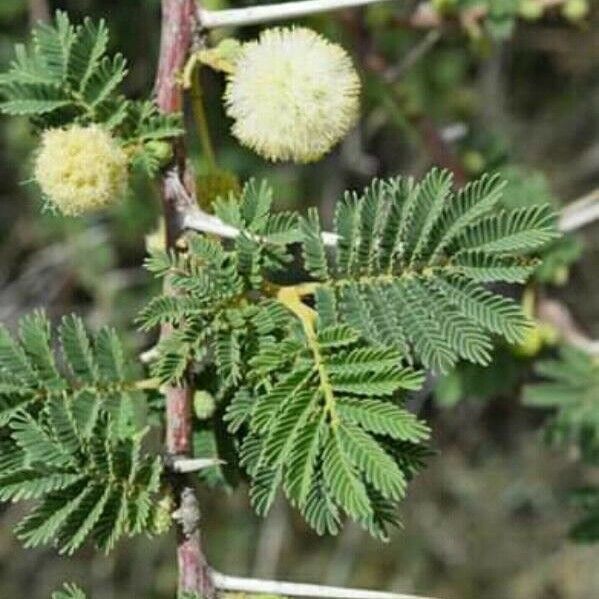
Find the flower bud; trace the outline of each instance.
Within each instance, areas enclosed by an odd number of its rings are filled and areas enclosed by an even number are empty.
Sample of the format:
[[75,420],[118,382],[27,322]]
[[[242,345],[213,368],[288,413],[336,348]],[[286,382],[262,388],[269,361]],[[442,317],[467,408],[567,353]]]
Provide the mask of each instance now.
[[193,403],[195,415],[200,420],[207,420],[212,416],[215,410],[216,406],[214,398],[208,391],[198,390],[194,394]]

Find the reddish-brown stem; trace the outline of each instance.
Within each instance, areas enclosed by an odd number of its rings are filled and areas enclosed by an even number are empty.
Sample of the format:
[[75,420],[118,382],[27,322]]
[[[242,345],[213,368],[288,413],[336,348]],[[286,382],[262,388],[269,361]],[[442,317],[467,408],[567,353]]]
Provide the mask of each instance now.
[[[177,81],[190,51],[196,23],[196,0],[162,0],[162,36],[155,92],[157,105],[163,113],[180,112],[183,107],[183,92]],[[202,549],[200,534],[200,513],[194,487],[184,474],[172,473],[171,480],[178,502],[178,508],[175,514],[177,525],[178,592],[193,592],[206,599],[214,597],[214,587],[211,574]],[[166,407],[166,451],[169,456],[189,457],[192,452],[192,403],[193,389],[191,381],[187,380],[176,386],[170,386],[165,389]],[[189,208],[194,194],[181,193],[186,179],[186,158],[183,140],[179,139],[174,142],[175,163],[164,174],[162,182],[162,201],[167,234],[167,246],[174,249],[182,231],[181,212]],[[168,337],[172,332],[170,326],[164,326],[161,331],[161,338]],[[165,289],[166,294],[170,291],[167,283]]]
[[30,24],[34,25],[40,22],[44,22],[45,23],[49,22],[51,17],[49,3],[48,5],[48,0],[29,0],[29,16]]
[[431,119],[425,116],[411,118],[411,120],[421,134],[422,142],[434,164],[438,165],[451,171],[454,176],[455,183],[459,188],[467,183],[468,178],[459,160],[454,153],[451,145],[444,140],[440,132]]
[[156,100],[159,107],[165,112],[177,112],[182,109],[183,101],[182,92],[177,80],[183,68],[191,46],[194,29],[197,23],[196,18],[196,3],[192,0],[162,0],[162,31],[160,53],[156,85]]

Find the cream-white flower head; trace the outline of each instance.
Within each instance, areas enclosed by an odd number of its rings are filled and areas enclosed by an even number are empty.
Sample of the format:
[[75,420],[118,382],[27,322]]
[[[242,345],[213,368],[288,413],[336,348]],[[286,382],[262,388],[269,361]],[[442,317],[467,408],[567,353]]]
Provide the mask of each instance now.
[[276,161],[288,160],[304,163],[317,160],[325,154],[348,132],[358,119],[360,82],[350,58],[343,48],[328,41],[314,31],[304,28],[275,28],[263,31],[258,40],[244,44],[226,89],[225,96],[228,115],[234,119],[233,133],[241,142],[269,160]]
[[87,126],[73,125],[64,129],[50,129],[44,132],[36,159],[34,172],[36,180],[42,191],[56,208],[64,214],[74,216],[100,209],[118,201],[126,191],[128,176],[128,162],[126,154],[111,135],[104,129],[96,125]]

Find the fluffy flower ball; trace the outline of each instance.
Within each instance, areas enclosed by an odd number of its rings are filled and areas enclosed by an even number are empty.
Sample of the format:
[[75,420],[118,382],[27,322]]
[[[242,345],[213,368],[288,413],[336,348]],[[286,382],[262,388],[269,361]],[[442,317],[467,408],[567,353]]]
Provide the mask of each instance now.
[[244,144],[271,161],[288,160],[304,163],[317,160],[330,150],[348,131],[358,118],[360,81],[348,55],[341,47],[328,41],[316,33],[306,28],[276,28],[264,30],[258,40],[244,45],[237,61],[234,73],[230,76],[225,94],[228,115],[234,119],[233,134]]
[[74,216],[98,210],[117,201],[126,191],[128,175],[128,162],[126,154],[111,135],[99,126],[93,125],[85,127],[74,125],[64,129],[50,129],[44,132],[36,159],[34,173],[42,191],[63,214]]

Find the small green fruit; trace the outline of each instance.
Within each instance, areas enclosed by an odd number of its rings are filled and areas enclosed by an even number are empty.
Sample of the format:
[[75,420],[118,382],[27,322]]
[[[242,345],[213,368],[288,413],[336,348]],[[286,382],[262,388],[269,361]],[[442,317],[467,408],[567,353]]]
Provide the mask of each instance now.
[[196,417],[200,420],[207,420],[213,415],[216,407],[216,403],[213,396],[208,391],[199,390],[195,392],[193,400],[194,410]]
[[535,324],[528,332],[523,342],[518,344],[513,347],[513,351],[516,356],[528,358],[536,356],[539,353],[543,346],[543,335],[539,326]]
[[541,3],[537,0],[521,0],[518,9],[519,14],[523,19],[533,21],[538,19],[542,16],[543,12],[543,8]]
[[570,21],[575,22],[582,20],[588,13],[589,7],[587,0],[569,0],[562,6],[562,13],[564,17]]
[[463,164],[466,170],[470,173],[475,175],[480,173],[484,170],[485,166],[485,160],[481,153],[473,150],[469,150],[464,153],[462,158]]
[[172,524],[172,512],[174,508],[174,503],[171,495],[166,493],[154,507],[152,518],[152,530],[154,534],[159,535],[166,533],[170,528]]
[[153,140],[145,143],[145,150],[150,154],[163,166],[167,165],[173,159],[173,150],[171,144],[165,141]]

